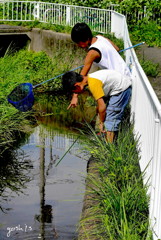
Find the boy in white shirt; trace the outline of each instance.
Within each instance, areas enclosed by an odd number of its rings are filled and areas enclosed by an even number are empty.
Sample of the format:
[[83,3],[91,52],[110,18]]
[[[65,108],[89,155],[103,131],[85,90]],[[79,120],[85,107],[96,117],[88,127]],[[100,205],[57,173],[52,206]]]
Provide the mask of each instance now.
[[[124,75],[129,76],[131,75],[129,69],[126,64],[125,62],[118,52],[120,50],[119,49],[111,40],[104,37],[100,35],[93,37],[92,33],[89,27],[86,23],[77,23],[72,29],[71,34],[71,38],[76,44],[82,48],[88,48],[88,52],[85,58],[84,62],[84,66],[81,71],[80,74],[84,76],[86,76],[88,73],[93,63],[97,65],[100,69],[108,69],[117,71]],[[77,94],[73,94],[73,96],[70,104],[68,108],[77,106],[78,101]]]
[[[74,94],[79,94],[83,92],[85,86],[88,86],[90,91],[97,102],[97,109],[99,116],[99,126],[100,132],[105,132],[107,142],[112,143],[114,140],[123,116],[125,108],[129,102],[131,95],[131,77],[123,75],[117,71],[104,69],[105,70],[100,70],[90,74],[87,76],[83,76],[75,72],[68,72],[62,76],[62,81],[63,89],[67,92],[76,93]],[[107,105],[107,107],[104,98],[108,96],[109,100]]]

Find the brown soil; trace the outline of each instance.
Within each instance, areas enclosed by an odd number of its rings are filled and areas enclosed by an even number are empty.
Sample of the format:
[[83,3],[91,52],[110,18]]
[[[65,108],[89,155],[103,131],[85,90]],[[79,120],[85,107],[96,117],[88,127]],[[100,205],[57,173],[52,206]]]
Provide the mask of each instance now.
[[161,103],[161,48],[155,47],[149,47],[145,44],[144,44],[140,46],[135,50],[138,57],[138,59],[142,59],[150,61],[156,64],[159,64],[159,73],[157,77],[152,77],[148,76],[148,78],[159,100]]

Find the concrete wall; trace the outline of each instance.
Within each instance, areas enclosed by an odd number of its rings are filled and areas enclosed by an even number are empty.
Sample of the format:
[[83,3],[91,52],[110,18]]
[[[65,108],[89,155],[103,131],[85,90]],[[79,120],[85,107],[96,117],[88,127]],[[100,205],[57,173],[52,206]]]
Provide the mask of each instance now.
[[[26,46],[27,43],[28,45],[28,49],[34,51],[38,52],[39,51],[43,51],[47,53],[50,57],[53,57],[58,50],[74,52],[75,54],[74,65],[77,66],[82,65],[84,61],[83,62],[85,55],[86,57],[86,51],[76,46],[76,44],[72,42],[71,38],[69,34],[54,32],[50,30],[46,30],[35,28],[34,27],[31,31],[27,28],[23,27],[6,25],[0,25],[0,35],[1,39],[4,38],[4,41],[8,42],[3,52],[5,52],[5,50],[15,38],[20,40],[15,43],[18,44],[21,42],[22,47]],[[98,69],[94,64],[90,70],[90,72],[96,71]],[[0,48],[4,46],[5,45],[0,43]],[[23,39],[26,39],[23,45],[22,45]],[[19,49],[21,48],[19,45]]]
[[33,31],[27,32],[27,34],[31,40],[30,44],[29,45],[29,50],[38,51],[45,51],[49,56],[53,56],[54,52],[55,51],[63,47],[64,46],[74,50],[76,49],[76,45],[71,41],[70,34],[67,34],[54,32],[50,30],[44,30],[35,28],[31,30]]
[[35,28],[31,30],[27,28],[23,27],[6,25],[0,25],[0,47],[5,49],[9,46],[11,42],[15,44],[20,48],[24,47],[27,43],[28,41],[29,50],[32,50],[37,52],[40,51],[44,51],[50,56],[52,56],[54,52],[55,51],[65,46],[69,49],[73,49],[74,51],[77,47],[72,41],[69,34],[54,32],[50,30],[44,30],[36,28]]

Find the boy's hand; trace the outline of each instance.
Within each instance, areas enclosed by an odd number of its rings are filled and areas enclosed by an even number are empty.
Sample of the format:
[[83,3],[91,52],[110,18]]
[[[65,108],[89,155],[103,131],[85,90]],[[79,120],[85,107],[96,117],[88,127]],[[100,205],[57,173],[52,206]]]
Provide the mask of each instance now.
[[73,108],[77,106],[78,104],[78,94],[76,94],[74,93],[70,104],[67,109],[67,110],[71,108],[72,107]]

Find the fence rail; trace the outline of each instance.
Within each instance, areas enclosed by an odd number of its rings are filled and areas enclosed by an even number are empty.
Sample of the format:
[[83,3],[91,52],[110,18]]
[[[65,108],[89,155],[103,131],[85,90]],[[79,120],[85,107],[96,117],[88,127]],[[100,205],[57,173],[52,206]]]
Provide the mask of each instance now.
[[[117,4],[111,4],[108,6],[108,10],[95,8],[83,7],[51,3],[34,1],[4,0],[0,0],[1,10],[3,4],[3,15],[0,16],[1,20],[10,21],[29,21],[38,20],[41,22],[50,22],[54,24],[68,24],[73,26],[76,21],[84,21],[93,26],[95,26],[95,31],[106,32],[104,29],[107,29],[106,23],[109,26],[110,14],[109,10],[118,12],[126,16],[127,22],[131,22],[136,23],[140,20],[146,17],[150,20],[153,20],[160,25],[161,21],[161,14],[160,9],[155,7],[154,9],[149,10],[147,6],[143,6],[141,10],[135,9],[131,12],[127,12],[121,5]],[[13,10],[17,12],[16,14],[13,14]]]
[[[158,99],[137,59],[134,49],[129,49],[125,54],[127,63],[130,67],[133,77],[133,89],[131,105],[131,110],[134,121],[134,133],[137,138],[139,135],[139,143],[138,147],[140,151],[140,167],[143,172],[145,169],[144,181],[145,185],[148,181],[149,186],[148,191],[150,198],[149,215],[150,213],[150,226],[153,231],[153,239],[156,240],[161,239],[161,173],[161,105]],[[89,8],[59,4],[25,1],[0,1],[0,21],[32,21],[37,20],[41,22],[56,24],[60,24],[72,26],[79,21],[85,21],[89,24],[93,31],[99,31],[105,33],[109,31],[115,33],[116,37],[124,39],[124,48],[128,48],[132,45],[130,40],[125,16],[112,10]]]
[[[131,109],[132,117],[134,120],[134,133],[136,138],[139,138],[138,148],[140,152],[140,167],[143,173],[145,171],[144,180],[144,184],[149,184],[148,192],[150,199],[149,216],[150,214],[150,225],[153,232],[153,239],[157,240],[161,239],[161,187],[160,189],[161,181],[161,173],[160,175],[161,167],[161,105],[148,79],[139,63],[136,55],[134,49],[129,49],[131,50],[126,51],[126,62],[130,67],[132,72],[133,78],[133,89],[131,105]],[[125,16],[113,11],[111,18],[111,31],[115,33],[116,36],[122,38],[124,41],[124,47],[126,48],[132,45],[129,36],[128,29]]]
[[[138,22],[140,20],[144,19],[145,17],[149,20],[155,21],[156,23],[161,24],[161,13],[159,9],[154,8],[153,10],[149,10],[147,6],[143,6],[142,9],[138,10],[139,9],[134,9],[132,12],[126,11],[126,9],[122,7],[118,4],[112,4],[114,5],[110,5],[110,9],[122,14],[126,17],[127,23],[129,22],[130,24],[133,23],[133,24]],[[152,11],[154,12],[151,12]]]
[[85,22],[91,27],[93,31],[96,31],[106,33],[110,31],[111,15],[111,11],[103,9],[92,8],[75,6],[60,4],[49,3],[43,2],[19,1],[0,1],[0,21],[32,21],[37,20],[41,22],[53,24],[64,25],[74,26],[78,22]]

